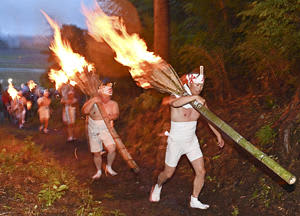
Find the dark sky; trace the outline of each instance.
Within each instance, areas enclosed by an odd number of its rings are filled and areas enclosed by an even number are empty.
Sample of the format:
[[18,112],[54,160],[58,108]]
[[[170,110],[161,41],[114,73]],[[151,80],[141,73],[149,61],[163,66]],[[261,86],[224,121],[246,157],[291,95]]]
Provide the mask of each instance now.
[[48,35],[53,33],[48,23],[39,10],[43,10],[52,18],[59,24],[72,24],[82,28],[86,28],[85,23],[85,19],[81,11],[81,7],[82,3],[88,7],[93,6],[95,0],[17,0],[5,0],[1,1],[0,8],[0,35],[44,35]]

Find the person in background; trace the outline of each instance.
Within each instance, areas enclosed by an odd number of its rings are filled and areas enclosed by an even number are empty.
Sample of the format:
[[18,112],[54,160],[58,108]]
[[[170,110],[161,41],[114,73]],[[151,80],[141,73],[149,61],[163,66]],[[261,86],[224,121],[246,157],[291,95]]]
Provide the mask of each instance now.
[[76,118],[76,110],[78,106],[78,102],[76,98],[75,97],[75,92],[72,90],[70,90],[67,94],[67,98],[62,98],[61,101],[62,105],[63,103],[62,116],[63,121],[66,126],[67,134],[67,140],[70,141],[74,140],[75,139],[74,134],[74,129]]
[[25,97],[23,95],[22,90],[18,91],[16,98],[14,98],[11,102],[11,106],[12,112],[14,115],[17,121],[19,128],[23,128],[24,126],[26,113],[26,109],[27,101]]
[[1,83],[2,83],[0,79],[0,123],[3,123],[4,121],[4,110],[5,108],[2,98],[3,91]]
[[4,115],[4,119],[7,119],[8,121],[12,121],[12,117],[10,113],[11,113],[11,108],[10,104],[12,99],[11,98],[7,90],[8,89],[5,89],[2,94],[2,102],[4,107],[3,110]]
[[39,98],[38,98],[37,102],[39,109],[38,107],[38,111],[40,122],[41,126],[40,124],[39,130],[45,132],[43,133],[47,133],[49,132],[48,127],[48,125],[50,117],[50,108],[51,100],[49,97],[49,92],[48,90],[44,90],[43,96]]
[[116,146],[115,142],[107,128],[105,123],[98,108],[97,104],[102,104],[107,114],[110,121],[111,126],[113,126],[114,120],[118,118],[119,114],[119,108],[117,102],[111,99],[113,91],[112,88],[112,83],[105,84],[107,85],[102,84],[98,90],[98,95],[90,99],[83,105],[82,110],[82,114],[88,115],[87,119],[88,135],[90,145],[90,149],[94,156],[94,163],[97,170],[96,174],[91,178],[95,179],[99,179],[102,174],[101,167],[102,163],[102,159],[103,143],[108,152],[107,157],[107,164],[105,167],[105,173],[113,176],[118,174],[112,169],[112,165],[116,155]]

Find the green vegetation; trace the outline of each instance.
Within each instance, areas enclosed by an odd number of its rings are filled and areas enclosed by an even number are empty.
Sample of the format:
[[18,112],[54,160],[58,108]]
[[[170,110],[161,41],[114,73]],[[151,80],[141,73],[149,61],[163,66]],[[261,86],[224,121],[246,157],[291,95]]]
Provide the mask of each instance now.
[[39,192],[38,196],[39,200],[40,201],[46,205],[47,207],[51,206],[54,202],[55,200],[59,199],[64,195],[66,190],[68,190],[68,186],[64,184],[60,184],[60,182],[56,180],[54,183],[50,183],[42,185],[43,189]]
[[235,216],[239,215],[239,210],[237,206],[233,206],[233,212],[232,210],[231,215]]
[[[52,214],[56,215],[60,214],[84,216],[87,215],[101,216],[110,214],[117,215],[125,215],[118,210],[105,210],[103,205],[99,201],[95,201],[86,186],[80,185],[73,175],[63,168],[47,153],[41,150],[41,146],[37,146],[32,140],[31,136],[26,137],[23,142],[12,136],[4,138],[0,140],[0,170],[1,174],[0,179],[1,183],[0,188],[0,198],[5,195],[5,202],[0,203],[0,211],[5,212],[10,215],[41,215]],[[0,134],[2,134],[3,130],[0,130]]]
[[281,199],[282,195],[282,192],[277,191],[274,186],[270,186],[267,182],[265,178],[261,177],[259,180],[258,184],[254,187],[255,189],[251,196],[250,201],[257,200],[266,207],[268,208],[274,202]]
[[271,128],[271,124],[269,124],[262,127],[257,131],[255,135],[258,139],[260,144],[263,146],[267,145],[268,144],[274,143],[276,135],[277,135],[273,129]]

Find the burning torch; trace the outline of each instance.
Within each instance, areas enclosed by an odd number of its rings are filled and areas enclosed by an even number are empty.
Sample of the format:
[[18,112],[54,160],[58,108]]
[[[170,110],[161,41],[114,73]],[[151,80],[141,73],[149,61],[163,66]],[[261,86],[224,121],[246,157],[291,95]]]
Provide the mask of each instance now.
[[[54,40],[51,45],[50,48],[55,54],[58,58],[61,69],[59,70],[50,69],[49,78],[55,82],[57,90],[63,84],[77,85],[83,93],[91,97],[98,96],[98,88],[102,82],[98,78],[93,65],[87,62],[84,57],[79,55],[78,53],[74,53],[71,47],[67,42],[62,40],[58,24],[53,21],[45,12],[41,11],[48,21],[54,31]],[[98,108],[105,123],[114,140],[119,151],[124,160],[126,161],[130,168],[132,168],[135,173],[139,173],[139,168],[127,150],[120,137],[114,128],[111,124],[107,114],[102,104],[97,103]]]
[[[83,12],[87,19],[87,24],[90,35],[98,41],[104,41],[115,51],[116,55],[115,60],[130,68],[130,73],[139,86],[146,88],[154,88],[162,92],[182,96],[188,94],[183,87],[182,83],[172,66],[159,57],[148,51],[145,42],[136,34],[129,35],[127,32],[122,20],[117,17],[107,16],[102,10],[98,4],[95,4],[95,10],[90,10],[85,7],[83,8]],[[208,109],[200,103],[193,101],[190,105],[221,130],[225,133],[243,148],[255,157],[269,168],[289,184],[294,184],[296,180],[295,176],[281,166],[275,161],[268,156],[253,145],[237,132]]]

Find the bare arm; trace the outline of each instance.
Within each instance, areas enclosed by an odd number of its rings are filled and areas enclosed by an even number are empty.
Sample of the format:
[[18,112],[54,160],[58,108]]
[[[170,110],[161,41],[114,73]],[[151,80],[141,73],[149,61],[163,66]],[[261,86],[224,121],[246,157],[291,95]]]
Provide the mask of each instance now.
[[91,110],[93,105],[98,102],[101,103],[101,99],[97,97],[94,97],[92,98],[85,103],[82,108],[81,111],[83,114],[87,115],[89,114]]
[[[223,140],[221,135],[216,128],[212,126],[212,125],[208,123],[208,124],[210,128],[216,136],[217,137],[218,145],[220,148],[223,148],[224,144],[224,140]],[[207,108],[209,107],[205,104],[204,106]]]
[[114,104],[112,107],[112,112],[113,113],[109,114],[109,118],[112,120],[114,120],[118,118],[119,116],[119,107],[117,103],[116,102],[112,103]]
[[66,102],[64,98],[61,99],[61,104],[63,104],[63,106]]

